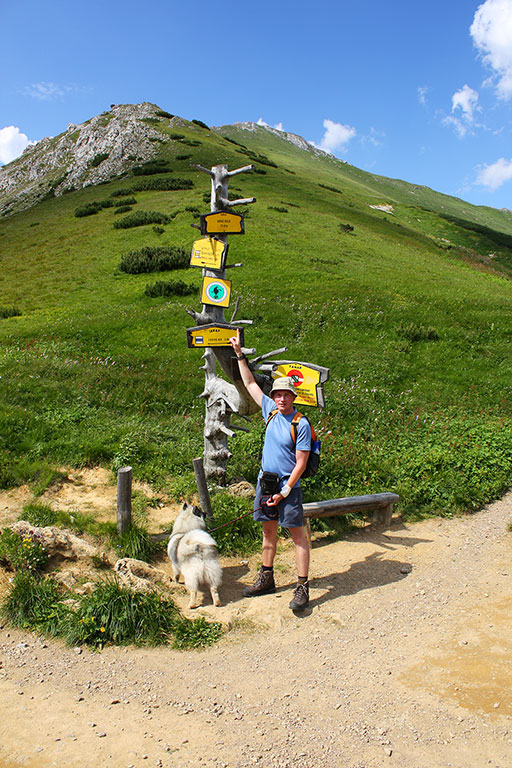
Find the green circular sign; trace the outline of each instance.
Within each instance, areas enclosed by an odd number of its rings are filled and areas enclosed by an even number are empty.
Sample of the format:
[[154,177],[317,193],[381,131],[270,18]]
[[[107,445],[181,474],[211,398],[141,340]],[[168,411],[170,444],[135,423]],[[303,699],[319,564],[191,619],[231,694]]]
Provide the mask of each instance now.
[[214,282],[209,284],[206,290],[206,294],[211,301],[215,303],[220,303],[226,300],[227,294],[227,290],[226,286],[219,282]]

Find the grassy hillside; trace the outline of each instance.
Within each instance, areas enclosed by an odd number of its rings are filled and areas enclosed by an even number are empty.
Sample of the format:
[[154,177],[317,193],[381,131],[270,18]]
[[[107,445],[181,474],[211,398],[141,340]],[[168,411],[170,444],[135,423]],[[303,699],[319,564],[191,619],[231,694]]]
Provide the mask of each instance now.
[[[132,463],[135,474],[179,495],[193,490],[191,459],[202,451],[202,417],[200,353],[186,347],[187,305],[199,309],[200,269],[151,274],[126,274],[118,269],[125,253],[147,246],[181,246],[190,252],[198,213],[209,210],[210,179],[191,166],[227,163],[231,169],[254,162],[256,171],[232,178],[231,197],[256,196],[258,202],[247,210],[246,236],[230,238],[230,262],[243,262],[244,268],[230,271],[234,295],[243,294],[240,316],[256,320],[245,341],[260,353],[287,344],[290,358],[329,366],[332,376],[326,387],[326,410],[308,413],[325,437],[322,474],[304,484],[309,499],[395,489],[401,496],[402,510],[408,515],[476,508],[509,487],[512,465],[510,318],[512,254],[512,214],[477,206],[402,182],[373,176],[327,156],[305,151],[264,129],[248,130],[233,125],[212,131],[189,122],[176,131],[164,117],[156,124],[161,133],[160,157],[168,163],[166,173],[135,175],[47,200],[25,212],[0,220],[0,311],[14,308],[22,314],[0,319],[0,485],[7,486],[29,479],[37,489],[50,481],[59,465]],[[92,202],[122,202],[121,190],[136,200],[131,212],[160,212],[170,217],[167,224],[114,228],[129,212],[118,214],[112,205],[91,216],[75,217],[75,211]],[[261,427],[256,421],[252,432],[232,440],[231,476],[254,479]],[[198,290],[189,297],[151,298],[143,293],[148,283],[180,279]],[[132,191],[139,182],[162,178],[191,179],[192,189]],[[392,205],[387,213],[369,206]]]

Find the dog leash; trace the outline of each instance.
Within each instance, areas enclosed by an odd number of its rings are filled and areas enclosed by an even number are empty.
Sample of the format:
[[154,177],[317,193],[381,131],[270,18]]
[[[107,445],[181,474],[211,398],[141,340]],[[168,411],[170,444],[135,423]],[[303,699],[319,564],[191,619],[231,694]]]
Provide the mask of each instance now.
[[[250,510],[238,517],[231,520],[212,529],[207,529],[207,533],[211,533],[228,526],[242,519],[255,512],[262,510],[264,504],[260,504],[260,506],[254,510]],[[270,520],[277,519],[278,513],[277,508],[274,516],[273,514],[272,516],[265,513]]]

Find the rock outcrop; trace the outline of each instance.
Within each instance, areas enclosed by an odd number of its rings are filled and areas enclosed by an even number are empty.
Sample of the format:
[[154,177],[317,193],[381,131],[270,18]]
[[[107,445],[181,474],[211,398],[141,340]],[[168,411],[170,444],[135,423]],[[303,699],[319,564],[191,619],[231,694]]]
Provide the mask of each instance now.
[[68,191],[107,181],[125,173],[135,164],[152,159],[157,154],[159,142],[166,139],[158,126],[179,125],[184,122],[179,118],[167,118],[155,104],[142,103],[137,105],[113,105],[111,109],[79,125],[69,124],[67,131],[56,137],[44,139],[26,149],[20,157],[0,169],[0,216],[13,213],[30,207],[48,196],[59,196]]

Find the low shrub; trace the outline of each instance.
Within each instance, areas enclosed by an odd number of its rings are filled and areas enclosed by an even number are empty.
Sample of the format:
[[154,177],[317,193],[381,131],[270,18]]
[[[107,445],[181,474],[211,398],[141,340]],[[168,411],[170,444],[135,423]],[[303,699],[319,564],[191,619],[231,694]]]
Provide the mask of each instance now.
[[14,307],[0,307],[0,319],[5,319],[11,317],[21,316],[21,312],[18,308]]
[[4,599],[0,607],[0,615],[13,626],[20,628],[46,632],[51,635],[57,635],[67,610],[61,600],[61,594],[58,586],[50,578],[36,579],[28,572],[19,572],[15,575],[9,592]]
[[137,211],[122,219],[114,222],[113,227],[117,229],[123,229],[136,227],[154,223],[163,224],[169,223],[170,219],[169,216],[163,213],[155,211]]
[[109,157],[109,153],[97,153],[89,162],[89,166],[90,168],[94,168],[98,166],[105,160]]
[[354,231],[354,227],[348,223],[344,224],[345,223],[340,223],[339,227],[342,232],[349,233]]
[[102,201],[93,201],[82,206],[77,207],[74,212],[75,217],[84,217],[96,214],[103,209],[113,207],[114,204],[112,200],[106,200]]
[[194,185],[193,181],[189,179],[166,177],[142,179],[135,182],[131,189],[131,192],[138,192],[152,190],[167,191],[191,189]]
[[167,173],[172,171],[168,161],[163,159],[154,159],[146,162],[138,166],[133,167],[132,170],[133,175],[137,176],[154,175],[154,174]]
[[156,114],[156,116],[164,118],[171,119],[175,116],[174,115],[166,111],[162,110],[158,110],[155,114]]
[[131,188],[127,188],[123,189],[120,189],[115,191],[111,193],[110,197],[123,197],[128,196],[132,194],[134,190]]
[[246,555],[256,552],[261,546],[261,527],[253,520],[252,511],[252,500],[235,497],[225,492],[221,492],[212,496],[213,518],[208,527],[212,529],[223,526],[212,533],[217,543],[219,553],[223,555]]
[[133,205],[137,203],[137,201],[135,197],[126,197],[125,199],[123,195],[123,199],[115,203],[114,202],[114,207],[120,207],[126,205]]
[[164,227],[159,226],[155,226],[151,229],[158,235],[160,235],[164,233],[165,231]]
[[172,133],[170,134],[169,135],[170,139],[178,141],[180,141],[186,137],[182,134],[176,133]]
[[130,205],[119,205],[121,206],[115,208],[114,213],[114,215],[118,215],[132,211],[132,206]]
[[0,559],[8,563],[11,568],[16,571],[23,571],[31,573],[36,573],[40,571],[48,561],[48,556],[37,535],[33,533],[23,536],[16,531],[6,528],[0,533]]
[[149,562],[153,559],[159,547],[150,537],[144,526],[139,525],[132,523],[123,534],[113,534],[111,542],[119,558],[133,558]]
[[20,519],[24,520],[35,527],[43,527],[55,525],[57,522],[57,512],[50,506],[42,503],[35,502],[24,505],[21,514]]
[[202,121],[197,119],[193,119],[192,122],[193,123],[208,130],[210,130],[210,127]]
[[147,284],[145,290],[145,295],[152,298],[162,296],[167,297],[176,295],[177,296],[182,296],[191,295],[197,292],[197,288],[193,285],[189,285],[179,279],[175,281],[159,281],[153,284]]
[[190,154],[180,154],[176,156],[176,160],[186,160],[191,158],[193,156]]
[[440,337],[436,329],[432,327],[427,327],[410,322],[412,323],[405,325],[401,322],[396,331],[397,335],[411,342],[428,341],[438,341]]
[[178,269],[183,269],[189,267],[190,257],[186,252],[184,248],[175,246],[160,246],[158,247],[146,246],[141,249],[136,251],[131,251],[127,254],[123,256],[119,266],[120,271],[130,274],[139,274],[153,272],[168,271]]
[[288,211],[286,208],[277,206],[268,206],[268,210],[273,210],[282,213],[288,213]]
[[319,184],[320,187],[339,194],[343,194],[343,191],[335,187],[328,185],[320,183]]

